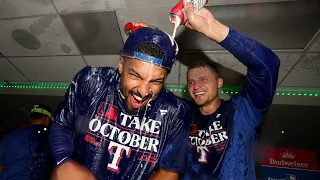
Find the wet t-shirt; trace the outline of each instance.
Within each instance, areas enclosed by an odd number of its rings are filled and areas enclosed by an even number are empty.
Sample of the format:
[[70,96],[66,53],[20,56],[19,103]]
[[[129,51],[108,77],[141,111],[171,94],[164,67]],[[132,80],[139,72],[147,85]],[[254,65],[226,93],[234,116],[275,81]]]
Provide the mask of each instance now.
[[[119,75],[118,71],[112,68],[95,68],[87,67],[80,71],[71,84],[63,102],[58,109],[55,118],[56,124],[53,125],[50,139],[54,158],[58,164],[65,158],[71,158],[86,166],[95,176],[98,179],[148,179],[157,167],[180,172],[184,172],[186,160],[186,154],[188,135],[190,124],[190,112],[188,106],[170,92],[166,90],[162,90],[159,96],[137,114],[131,114],[125,110],[124,102],[119,91]],[[68,132],[73,136],[73,146],[72,155],[69,157],[70,152],[65,150],[70,146],[64,139],[57,140],[57,134]]]
[[188,169],[187,176],[193,179],[197,179],[201,180],[210,179],[207,175],[212,174],[215,172],[217,165],[220,161],[225,149],[228,142],[230,125],[232,119],[233,113],[229,101],[225,101],[221,100],[221,103],[217,111],[212,114],[208,115],[202,115],[199,109],[194,109],[193,122],[190,131],[188,147]]

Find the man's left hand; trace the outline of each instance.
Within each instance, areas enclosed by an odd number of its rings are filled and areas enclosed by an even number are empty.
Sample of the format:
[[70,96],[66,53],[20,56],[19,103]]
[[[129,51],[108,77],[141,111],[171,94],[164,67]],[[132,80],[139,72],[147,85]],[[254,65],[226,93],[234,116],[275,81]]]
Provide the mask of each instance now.
[[186,5],[186,10],[188,17],[188,19],[184,26],[201,33],[205,35],[209,38],[217,42],[220,42],[224,40],[228,34],[230,28],[226,26],[221,23],[216,19],[215,18],[209,10],[205,8],[206,7],[201,8],[199,12],[195,13],[192,5],[189,1]]

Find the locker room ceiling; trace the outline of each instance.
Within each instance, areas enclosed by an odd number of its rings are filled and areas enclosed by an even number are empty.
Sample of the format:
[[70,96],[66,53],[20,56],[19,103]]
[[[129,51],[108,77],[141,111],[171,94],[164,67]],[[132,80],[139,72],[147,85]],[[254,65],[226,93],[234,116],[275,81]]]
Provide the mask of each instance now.
[[[45,0],[0,0],[0,51],[5,56],[0,56],[0,82],[8,81],[13,84],[17,82],[69,83],[75,73],[86,65],[95,66],[111,66],[116,67],[119,57],[119,52],[127,37],[123,30],[125,23],[132,21],[142,20],[171,34],[174,26],[169,22],[168,13],[178,0]],[[313,0],[210,0],[207,7],[220,21],[246,35],[259,41],[273,50],[281,58],[281,66],[278,81],[279,88],[316,90],[320,90],[320,1]],[[178,30],[178,41],[180,49],[179,58],[167,80],[167,84],[182,86],[186,85],[186,65],[193,60],[210,60],[216,62],[221,74],[225,79],[225,84],[241,84],[247,69],[229,53],[213,42],[207,39],[203,35],[185,29],[181,26]]]

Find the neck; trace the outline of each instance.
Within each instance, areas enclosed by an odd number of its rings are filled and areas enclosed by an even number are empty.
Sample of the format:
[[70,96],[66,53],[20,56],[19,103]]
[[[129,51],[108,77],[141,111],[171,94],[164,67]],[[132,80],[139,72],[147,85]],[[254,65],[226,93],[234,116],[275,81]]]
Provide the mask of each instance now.
[[221,99],[220,101],[219,97],[216,97],[216,98],[209,102],[201,106],[199,109],[202,115],[209,115],[214,113],[219,107],[221,103]]
[[33,120],[32,119],[31,124],[40,124],[46,126],[47,126],[43,120]]

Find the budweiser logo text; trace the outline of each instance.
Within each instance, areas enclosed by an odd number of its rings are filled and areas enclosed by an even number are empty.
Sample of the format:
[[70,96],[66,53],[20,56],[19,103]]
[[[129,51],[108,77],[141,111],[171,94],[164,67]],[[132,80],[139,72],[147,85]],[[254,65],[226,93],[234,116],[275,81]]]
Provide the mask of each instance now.
[[279,161],[281,160],[276,160],[273,158],[269,158],[269,161],[270,165],[277,165],[286,166],[299,168],[304,167],[302,168],[307,168],[308,166],[308,164],[306,163],[302,163],[294,161],[292,162],[283,160]]

